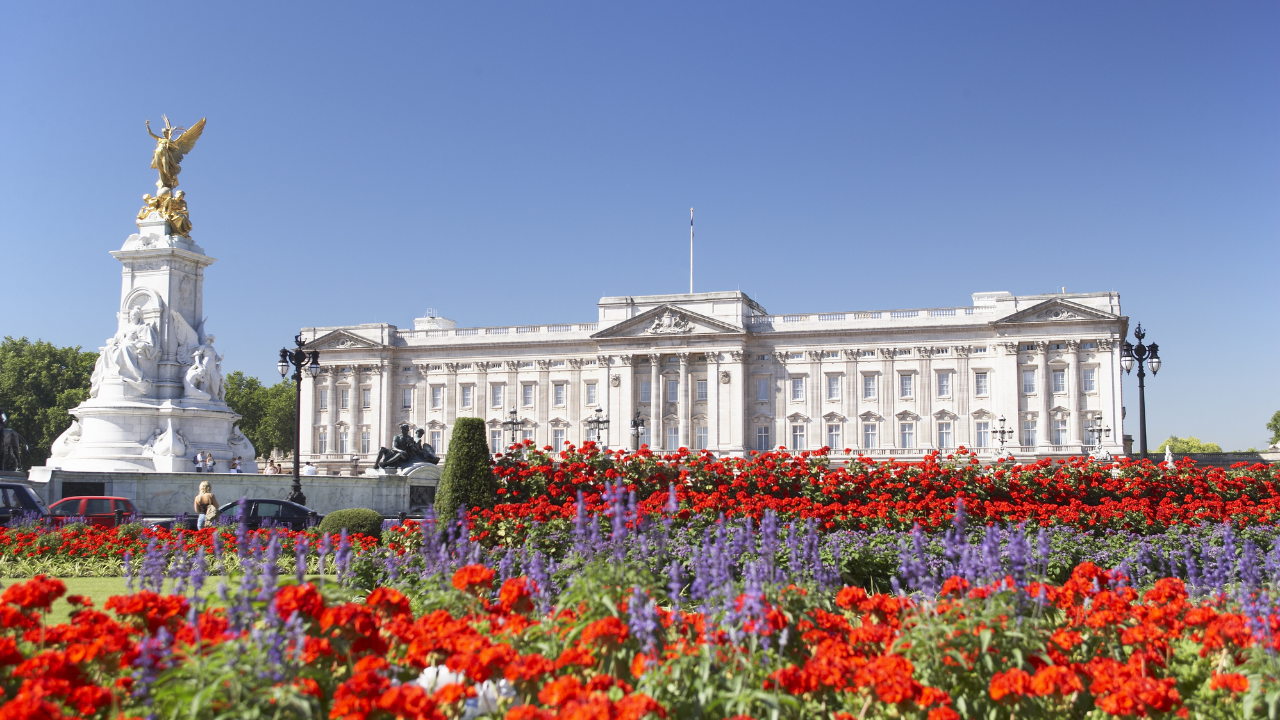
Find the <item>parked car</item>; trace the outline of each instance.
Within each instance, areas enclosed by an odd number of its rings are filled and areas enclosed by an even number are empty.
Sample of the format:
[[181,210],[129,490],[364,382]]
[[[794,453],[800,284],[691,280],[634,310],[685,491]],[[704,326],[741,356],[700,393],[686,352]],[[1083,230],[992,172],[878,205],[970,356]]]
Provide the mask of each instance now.
[[106,527],[117,527],[116,510],[123,510],[123,523],[128,523],[137,513],[136,507],[127,498],[108,496],[76,496],[62,499],[50,506],[50,511],[55,520],[63,522],[72,517],[83,517],[86,523]]
[[[313,524],[317,524],[323,517],[302,505],[283,500],[249,498],[244,500],[244,507],[248,514],[244,522],[250,530],[269,526],[286,527],[295,530],[302,530]],[[217,522],[221,524],[240,522],[240,500],[222,505],[218,510]],[[175,525],[174,519],[155,523],[151,526],[172,529]],[[188,529],[195,529],[196,521],[192,515],[185,524]]]
[[19,514],[34,514],[46,521],[50,518],[50,511],[42,499],[31,487],[18,483],[0,483],[0,526],[8,526]]

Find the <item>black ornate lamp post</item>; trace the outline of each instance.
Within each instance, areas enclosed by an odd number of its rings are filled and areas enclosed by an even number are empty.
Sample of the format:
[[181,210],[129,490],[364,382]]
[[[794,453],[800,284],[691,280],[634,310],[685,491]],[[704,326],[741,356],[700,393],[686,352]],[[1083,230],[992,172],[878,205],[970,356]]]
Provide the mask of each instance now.
[[1089,428],[1088,431],[1095,456],[1099,459],[1107,460],[1111,459],[1109,455],[1103,456],[1103,438],[1109,438],[1111,431],[1111,427],[1102,425],[1099,418],[1099,423],[1093,427]]
[[291,491],[287,498],[291,502],[301,505],[306,505],[306,497],[302,491],[300,479],[300,448],[301,416],[300,409],[302,374],[304,367],[313,379],[319,374],[320,368],[318,351],[307,352],[303,350],[305,344],[300,333],[295,338],[296,349],[292,350],[281,348],[277,368],[283,378],[287,376],[291,366],[295,369],[291,379],[295,382],[296,397],[294,446],[293,451],[293,479]]
[[1136,363],[1138,368],[1139,396],[1140,450],[1142,458],[1148,457],[1145,415],[1145,365],[1149,365],[1153,376],[1157,374],[1162,362],[1158,355],[1158,346],[1155,342],[1148,346],[1143,344],[1143,340],[1146,334],[1139,323],[1133,332],[1139,343],[1135,346],[1126,340],[1123,344],[1121,352],[1121,364],[1127,375]]
[[1006,452],[1005,447],[1008,440],[1012,438],[1015,433],[1015,429],[1006,428],[1006,420],[1003,415],[998,419],[999,427],[993,430],[992,433],[998,441],[1000,445],[1000,452],[998,453],[997,460],[1006,457]]
[[638,451],[640,447],[640,438],[642,429],[645,427],[645,420],[638,411],[631,422],[632,448],[633,451]]
[[609,419],[603,415],[601,408],[596,408],[594,415],[590,417],[586,420],[586,424],[589,430],[595,431],[597,445],[602,449],[601,438],[601,433],[603,429],[607,429],[609,425]]
[[502,428],[510,433],[511,440],[509,445],[515,445],[517,442],[517,432],[523,424],[518,418],[517,410],[513,407],[508,415],[508,419],[501,423]]

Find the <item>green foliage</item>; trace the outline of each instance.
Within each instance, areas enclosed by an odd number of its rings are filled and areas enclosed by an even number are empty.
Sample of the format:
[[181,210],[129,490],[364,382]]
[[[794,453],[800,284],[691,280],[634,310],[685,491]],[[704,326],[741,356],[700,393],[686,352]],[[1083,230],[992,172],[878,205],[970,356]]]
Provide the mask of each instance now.
[[1280,411],[1277,411],[1270,420],[1265,427],[1272,432],[1270,443],[1275,444],[1280,443]]
[[442,521],[450,522],[455,518],[460,507],[466,509],[491,507],[496,502],[497,480],[494,474],[483,420],[479,418],[458,418],[453,431],[435,502],[435,512]]
[[1171,436],[1156,449],[1156,453],[1164,453],[1167,447],[1171,445],[1174,453],[1223,453],[1221,446],[1215,443],[1204,442],[1194,437],[1180,438],[1176,436]]
[[259,454],[267,458],[274,448],[285,452],[293,451],[293,436],[296,420],[296,398],[294,382],[285,379],[269,387],[263,385],[257,378],[248,376],[239,370],[226,375],[226,401],[233,410],[242,416],[239,426]]
[[143,524],[136,522],[120,525],[116,530],[118,535],[123,537],[136,538],[143,529]]
[[87,523],[76,522],[72,523],[69,523],[61,527],[61,531],[70,533],[71,532],[80,532],[85,530],[89,527]]
[[322,521],[318,530],[322,534],[328,533],[336,536],[345,528],[349,533],[359,533],[377,538],[381,536],[382,516],[374,510],[368,509],[344,509],[328,514]]
[[0,344],[0,404],[10,415],[9,425],[23,436],[31,449],[22,456],[24,468],[43,464],[49,456],[52,444],[71,423],[72,418],[67,412],[88,398],[91,374],[97,357],[96,353],[83,351],[78,347],[58,347],[43,341],[30,342],[26,337],[18,339],[6,336]]

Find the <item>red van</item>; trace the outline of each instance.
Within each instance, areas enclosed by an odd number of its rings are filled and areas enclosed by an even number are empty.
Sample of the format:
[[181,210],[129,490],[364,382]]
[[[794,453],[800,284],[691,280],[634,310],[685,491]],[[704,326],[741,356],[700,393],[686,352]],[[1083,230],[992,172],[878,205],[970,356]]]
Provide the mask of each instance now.
[[87,523],[106,527],[116,527],[116,509],[123,510],[125,523],[129,522],[131,517],[137,514],[136,508],[130,500],[120,497],[92,496],[67,497],[50,506],[50,513],[55,519],[55,523],[65,523],[71,517],[83,517]]

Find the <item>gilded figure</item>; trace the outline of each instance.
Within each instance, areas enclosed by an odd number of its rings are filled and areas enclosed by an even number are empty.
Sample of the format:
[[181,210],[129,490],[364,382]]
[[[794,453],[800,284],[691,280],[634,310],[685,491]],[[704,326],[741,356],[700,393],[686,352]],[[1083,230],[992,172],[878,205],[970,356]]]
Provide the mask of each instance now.
[[189,129],[171,126],[166,116],[162,116],[166,125],[161,131],[161,135],[157,135],[151,130],[148,119],[146,123],[148,133],[157,143],[153,156],[151,167],[159,172],[157,187],[176,188],[178,184],[177,177],[181,170],[180,163],[184,156],[191,151],[202,133],[206,119],[201,119]]
[[172,233],[185,237],[189,237],[192,226],[189,217],[184,191],[179,190],[164,201],[161,207],[161,214],[167,220]]

